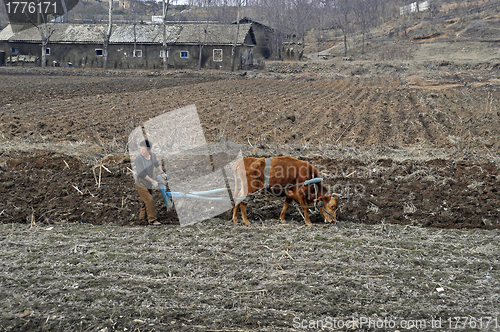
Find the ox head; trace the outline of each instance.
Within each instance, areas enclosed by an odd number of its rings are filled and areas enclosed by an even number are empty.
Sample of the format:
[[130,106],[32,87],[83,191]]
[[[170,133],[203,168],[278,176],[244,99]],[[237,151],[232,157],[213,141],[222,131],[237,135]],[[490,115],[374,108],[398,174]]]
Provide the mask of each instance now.
[[328,193],[324,196],[319,197],[319,201],[318,206],[320,212],[324,219],[325,223],[336,223],[336,214],[338,207],[338,199],[341,198],[341,194],[332,193]]

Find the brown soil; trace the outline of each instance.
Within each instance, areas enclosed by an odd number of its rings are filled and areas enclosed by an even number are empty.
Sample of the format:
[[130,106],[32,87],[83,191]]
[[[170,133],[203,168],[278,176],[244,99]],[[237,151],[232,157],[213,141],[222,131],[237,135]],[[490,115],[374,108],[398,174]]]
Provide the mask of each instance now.
[[[500,176],[497,167],[492,164],[462,160],[397,161],[382,159],[368,163],[355,159],[344,159],[302,158],[309,160],[325,174],[326,182],[334,191],[343,194],[342,208],[338,219],[371,224],[386,223],[397,223],[448,228],[499,228],[498,193]],[[4,152],[1,158],[4,162],[1,173],[2,183],[0,193],[4,198],[0,206],[3,222],[29,222],[33,216],[37,222],[87,222],[95,224],[110,222],[121,224],[137,223],[136,214],[139,204],[128,162],[106,164],[104,168],[85,165],[74,157],[51,152],[37,150],[29,152]],[[256,198],[250,205],[250,219],[263,220],[277,218],[283,203],[279,198],[271,200]],[[156,194],[160,217],[166,222],[176,222],[175,212],[166,212],[161,196]],[[300,219],[298,212],[291,208],[288,218]],[[318,213],[313,221],[322,222]],[[229,213],[224,216],[229,220]]]
[[[498,330],[499,263],[500,100],[497,32],[498,14],[492,12],[476,25],[466,19],[444,20],[441,26],[423,23],[408,31],[408,41],[386,36],[388,31],[398,26],[386,26],[367,40],[367,61],[354,40],[353,58],[359,61],[343,61],[342,43],[331,40],[331,56],[318,57],[306,63],[267,63],[268,72],[237,73],[173,71],[166,73],[151,72],[18,68],[0,68],[0,331],[316,331],[329,319],[347,324],[334,330],[389,331],[408,330]],[[290,155],[307,160],[320,169],[330,189],[343,195],[337,225],[324,225],[317,212],[311,211],[313,227],[306,227],[296,207],[289,208],[284,225],[277,221],[283,200],[257,196],[249,205],[250,226],[232,225],[229,212],[189,227],[179,227],[175,210],[167,212],[159,193],[154,194],[162,226],[136,226],[139,201],[131,176],[127,140],[131,131],[153,117],[189,104],[196,104],[205,135],[210,142],[225,140],[239,144],[245,155],[262,156]],[[394,325],[389,328],[359,326],[361,318]],[[214,167],[226,164],[225,156],[214,154]]]
[[[498,153],[500,146],[500,112],[497,108],[500,92],[496,85],[474,86],[457,86],[457,82],[433,82],[430,89],[417,89],[400,85],[400,81],[390,76],[374,78],[337,78],[332,81],[303,82],[293,80],[294,76],[288,76],[286,81],[263,79],[248,80],[204,75],[197,79],[187,74],[162,77],[107,78],[22,76],[7,76],[3,81],[0,115],[0,133],[4,139],[23,139],[31,142],[56,141],[83,141],[106,145],[116,142],[122,148],[131,130],[148,119],[168,111],[190,104],[196,104],[208,141],[218,140],[223,128],[229,140],[237,143],[264,144],[305,144],[318,145],[336,143],[358,146],[385,145],[393,147],[407,147],[465,149],[479,149]],[[412,82],[420,87],[431,84],[422,82],[415,76],[411,76]],[[431,89],[439,85],[444,85],[444,90]]]
[[[128,157],[119,163],[107,163],[106,169],[94,165],[107,154],[124,155],[128,135],[132,129],[149,119],[168,111],[190,104],[196,104],[207,140],[216,142],[223,135],[229,140],[243,145],[246,154],[259,155],[289,154],[309,160],[324,172],[327,184],[344,195],[340,219],[371,223],[398,223],[451,228],[498,228],[500,224],[498,205],[498,154],[500,147],[500,115],[497,109],[500,93],[493,85],[451,87],[452,77],[444,77],[445,90],[427,90],[403,86],[393,76],[340,78],[310,82],[296,81],[294,76],[249,79],[236,75],[212,73],[175,72],[157,76],[145,72],[125,73],[120,77],[107,77],[98,72],[93,76],[66,76],[72,73],[62,69],[51,73],[58,75],[4,75],[1,84],[0,133],[4,141],[1,153],[1,217],[3,222],[25,222],[33,217],[38,223],[59,221],[126,224],[135,222],[139,203],[133,184]],[[281,201],[266,203],[258,200],[251,205],[251,219],[276,218],[281,208]],[[176,222],[175,211],[167,216],[159,195],[160,217],[166,222]],[[353,149],[370,150],[364,154]]]

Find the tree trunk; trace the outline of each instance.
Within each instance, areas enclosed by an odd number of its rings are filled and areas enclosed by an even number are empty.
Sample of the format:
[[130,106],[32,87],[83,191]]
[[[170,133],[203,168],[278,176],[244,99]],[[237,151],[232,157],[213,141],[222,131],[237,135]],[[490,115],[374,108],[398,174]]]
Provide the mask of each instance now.
[[112,31],[112,12],[113,0],[109,0],[109,14],[108,12],[109,17],[108,22],[109,22],[108,26],[108,30],[106,36],[104,37],[103,50],[104,62],[103,66],[106,71],[108,68],[109,52],[108,48],[111,35]]
[[47,38],[43,32],[43,28],[40,28],[40,31],[42,35],[42,46],[41,63],[41,67],[44,68],[47,66],[46,52],[47,48],[48,41]]
[[344,46],[345,48],[344,53],[344,57],[348,58],[347,57],[347,33],[344,33]]
[[42,26],[42,19],[40,14],[38,15],[37,16],[37,21],[38,25],[37,28],[39,31],[41,38],[42,46],[41,63],[41,67],[44,68],[46,67],[46,52],[48,41],[49,36],[47,36],[45,31],[43,30],[46,25],[46,21]]
[[304,52],[305,44],[305,30],[303,30],[302,33],[302,38],[301,53],[299,59],[302,60],[302,56]]
[[198,66],[198,70],[201,70],[202,64],[202,55],[204,44],[201,44],[199,48],[199,53]]
[[134,40],[133,57],[136,57],[137,45],[136,27],[136,25],[134,21],[133,28]]
[[232,56],[231,71],[234,71],[235,67],[236,54],[236,50],[238,39],[240,23],[240,14],[241,0],[238,0],[237,20],[237,27],[235,39],[232,49]]
[[298,47],[299,49],[298,44],[298,35],[296,32],[294,40],[295,38],[294,54],[294,60],[297,61],[298,61],[298,53],[299,55]]
[[103,44],[103,54],[104,60],[103,67],[106,71],[108,68],[108,61],[109,57],[108,52],[109,39],[105,38]]
[[365,31],[363,28],[362,37],[362,54],[365,54]]
[[167,55],[168,51],[168,47],[166,33],[166,17],[170,0],[164,1],[166,0],[163,0],[163,66],[164,70],[168,70],[168,57]]
[[209,3],[207,3],[207,11],[206,24],[204,30],[204,37],[203,41],[200,46],[199,53],[198,66],[198,70],[201,70],[202,66],[202,54],[204,46],[206,43],[207,38],[210,13],[209,10]]

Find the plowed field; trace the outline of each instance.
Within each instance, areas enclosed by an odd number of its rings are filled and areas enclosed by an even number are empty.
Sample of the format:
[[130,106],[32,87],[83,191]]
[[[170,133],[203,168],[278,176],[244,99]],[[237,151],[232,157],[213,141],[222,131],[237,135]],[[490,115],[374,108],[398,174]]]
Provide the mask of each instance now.
[[[464,84],[446,76],[430,85],[406,85],[400,76],[327,76],[177,72],[161,73],[4,69],[0,77],[0,331],[314,331],[323,329],[373,331],[498,330],[499,304],[500,167],[500,91],[496,84]],[[329,188],[343,195],[337,225],[324,224],[318,213],[312,212],[313,227],[306,227],[296,207],[289,208],[284,225],[278,222],[283,200],[257,197],[249,204],[250,226],[232,225],[230,211],[196,225],[180,227],[174,210],[167,211],[158,192],[155,197],[162,226],[138,225],[139,197],[133,185],[127,142],[129,132],[153,117],[195,103],[208,142],[230,141],[239,145],[245,155],[262,156],[291,155],[308,161],[320,169]],[[214,153],[214,168],[226,164]]]
[[[289,77],[285,80],[273,79],[247,79],[238,75],[182,72],[150,77],[147,73],[129,73],[119,77],[89,76],[4,75],[1,86],[0,131],[4,144],[2,159],[2,201],[0,205],[3,221],[25,221],[33,216],[38,221],[131,222],[138,203],[133,186],[127,157],[106,171],[99,167],[103,183],[98,183],[93,165],[107,154],[124,155],[127,151],[127,138],[131,131],[149,119],[171,110],[191,104],[196,104],[207,141],[215,142],[223,138],[242,145],[247,154],[270,156],[288,154],[307,159],[322,170],[328,185],[344,195],[340,220],[357,220],[369,223],[390,222],[452,227],[499,227],[498,192],[498,156],[500,149],[499,89],[495,85],[453,87],[440,90],[403,87],[398,79],[388,76],[376,78],[358,77],[306,82]],[[281,201],[271,206],[261,205],[259,215],[264,219],[278,216]],[[170,217],[162,216],[166,220],[175,220],[175,212]]]
[[351,146],[367,146],[380,145],[394,147],[447,148],[463,151],[479,148],[497,154],[500,148],[500,111],[497,106],[500,98],[500,90],[494,85],[475,87],[471,85],[440,90],[403,87],[396,78],[338,78],[328,82],[313,82],[268,80],[250,80],[204,75],[193,77],[194,73],[167,77],[128,77],[123,78],[81,77],[6,76],[3,83],[0,105],[1,135],[5,138],[27,139],[36,142],[44,139],[94,142],[105,145],[116,141],[123,146],[131,129],[152,117],[189,104],[196,104],[208,141],[216,141],[223,132],[232,142],[256,144],[311,144],[317,146],[327,144],[347,144]]

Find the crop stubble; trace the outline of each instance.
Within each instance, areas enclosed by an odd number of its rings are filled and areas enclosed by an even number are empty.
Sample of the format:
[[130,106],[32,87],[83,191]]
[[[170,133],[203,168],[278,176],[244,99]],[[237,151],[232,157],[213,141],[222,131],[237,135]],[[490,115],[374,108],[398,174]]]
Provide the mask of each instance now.
[[3,259],[0,270],[2,325],[3,329],[20,331],[51,330],[93,331],[112,330],[166,331],[247,330],[277,331],[293,329],[294,320],[324,320],[328,317],[346,321],[368,317],[374,320],[426,320],[426,330],[431,330],[431,319],[468,316],[476,317],[499,316],[498,249],[499,232],[479,230],[448,230],[396,225],[367,225],[345,222],[338,226],[318,226],[307,228],[291,223],[281,224],[275,219],[247,227],[230,225],[226,220],[215,219],[198,225],[181,228],[173,225],[164,227],[121,227],[113,225],[67,224],[31,229],[21,224],[0,224]]

